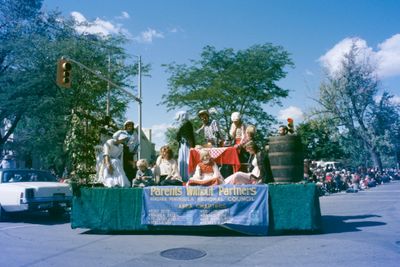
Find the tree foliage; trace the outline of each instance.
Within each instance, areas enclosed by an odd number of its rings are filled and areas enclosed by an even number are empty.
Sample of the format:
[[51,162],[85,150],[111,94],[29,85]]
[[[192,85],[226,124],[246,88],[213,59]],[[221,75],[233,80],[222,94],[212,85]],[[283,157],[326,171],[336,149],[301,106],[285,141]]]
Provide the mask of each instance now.
[[320,110],[336,126],[343,139],[343,148],[352,157],[354,162],[363,162],[364,165],[371,163],[378,168],[382,168],[382,157],[389,145],[388,141],[393,138],[393,128],[398,122],[399,113],[397,112],[395,107],[390,101],[390,95],[384,91],[380,101],[377,101],[380,90],[380,85],[379,80],[375,74],[375,67],[365,58],[361,58],[361,52],[354,43],[349,52],[344,57],[340,71],[334,75],[327,76],[327,81],[323,82],[320,87],[320,96],[318,102],[322,105]]
[[[6,131],[0,137],[0,146],[5,145],[7,149],[13,149],[21,160],[29,158],[39,161],[41,166],[45,168],[53,167],[60,171],[66,166],[80,176],[85,176],[94,170],[94,155],[93,146],[98,143],[99,129],[107,122],[106,105],[108,92],[106,83],[84,69],[73,63],[71,89],[61,89],[55,84],[57,60],[62,56],[67,56],[110,78],[113,82],[122,87],[132,84],[132,76],[137,74],[137,65],[128,63],[130,59],[123,46],[127,40],[122,35],[102,37],[95,35],[82,35],[75,31],[75,21],[63,18],[57,13],[52,12],[46,13],[41,10],[41,1],[3,0],[0,15],[0,32],[2,41],[0,45],[0,122],[7,122]],[[110,87],[110,115],[117,123],[122,122],[129,99],[123,91]],[[13,133],[15,138],[13,142],[6,142]],[[144,66],[144,73],[148,72],[150,66]]]
[[328,120],[324,120],[322,117],[318,119],[310,120],[299,124],[296,130],[301,139],[304,146],[304,158],[312,160],[327,160],[325,161],[344,159],[345,155],[340,142],[340,137],[335,126],[331,124]]
[[237,111],[243,114],[244,121],[256,125],[259,130],[267,135],[269,126],[275,119],[264,111],[263,105],[269,105],[280,104],[280,100],[288,95],[289,90],[279,87],[276,83],[287,75],[285,68],[293,65],[288,53],[281,47],[268,44],[255,45],[247,49],[236,52],[232,49],[218,50],[211,46],[206,46],[201,53],[201,60],[192,60],[190,65],[173,63],[165,65],[170,75],[168,93],[164,95],[161,104],[165,105],[169,111],[185,107],[190,114],[195,115],[201,109],[213,109],[217,111],[213,116],[219,121],[222,128],[228,133],[230,122],[230,116],[232,112]]

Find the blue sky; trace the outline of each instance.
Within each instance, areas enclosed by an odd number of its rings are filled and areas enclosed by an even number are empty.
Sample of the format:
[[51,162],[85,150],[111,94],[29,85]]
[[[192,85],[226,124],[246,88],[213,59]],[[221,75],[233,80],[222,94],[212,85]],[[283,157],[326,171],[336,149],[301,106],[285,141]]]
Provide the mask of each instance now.
[[[111,34],[122,31],[131,40],[127,47],[128,53],[142,56],[142,62],[152,64],[151,78],[143,78],[143,127],[153,129],[153,140],[158,148],[165,142],[163,133],[173,122],[176,111],[167,112],[165,106],[156,106],[161,100],[161,95],[166,93],[168,75],[160,65],[173,62],[180,63],[188,63],[190,59],[198,59],[203,48],[207,45],[212,45],[218,49],[231,48],[236,50],[246,49],[253,45],[267,43],[283,46],[291,55],[296,67],[288,70],[288,76],[278,83],[283,87],[291,90],[288,98],[283,101],[283,107],[265,107],[265,110],[283,120],[289,116],[298,121],[302,120],[303,114],[317,104],[311,99],[317,97],[318,87],[323,77],[322,66],[326,67],[330,73],[335,71],[342,55],[348,50],[352,38],[357,38],[357,44],[371,58],[377,61],[378,74],[382,81],[382,86],[396,96],[394,100],[400,103],[400,18],[400,1],[394,0],[232,0],[148,0],[144,1],[128,0],[70,0],[66,1],[44,0],[44,8],[48,10],[58,9],[65,16],[73,16],[76,20],[89,22],[92,27],[77,29],[83,32],[93,32],[101,34]],[[136,104],[132,103],[127,116],[137,122],[138,117]]]

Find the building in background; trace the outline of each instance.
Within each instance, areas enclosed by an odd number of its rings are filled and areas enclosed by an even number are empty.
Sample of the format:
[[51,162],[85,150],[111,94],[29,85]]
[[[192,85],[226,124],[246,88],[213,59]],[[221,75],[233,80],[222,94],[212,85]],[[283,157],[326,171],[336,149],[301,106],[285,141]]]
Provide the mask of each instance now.
[[156,158],[155,144],[153,143],[152,142],[152,133],[151,129],[148,129],[142,128],[141,135],[141,158],[145,158],[149,163],[151,163],[155,162]]

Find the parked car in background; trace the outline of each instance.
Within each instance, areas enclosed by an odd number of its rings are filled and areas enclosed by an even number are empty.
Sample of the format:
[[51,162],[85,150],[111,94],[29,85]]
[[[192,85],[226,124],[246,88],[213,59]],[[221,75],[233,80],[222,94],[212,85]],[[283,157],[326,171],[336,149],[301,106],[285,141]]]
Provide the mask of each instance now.
[[72,196],[72,192],[68,184],[58,182],[57,178],[48,171],[25,169],[0,169],[0,222],[8,213],[38,211],[48,211],[51,216],[60,216],[64,214],[67,208],[71,207]]
[[313,161],[311,164],[311,169],[314,170],[320,168],[331,171],[341,170],[343,168],[343,164],[339,162],[335,161]]

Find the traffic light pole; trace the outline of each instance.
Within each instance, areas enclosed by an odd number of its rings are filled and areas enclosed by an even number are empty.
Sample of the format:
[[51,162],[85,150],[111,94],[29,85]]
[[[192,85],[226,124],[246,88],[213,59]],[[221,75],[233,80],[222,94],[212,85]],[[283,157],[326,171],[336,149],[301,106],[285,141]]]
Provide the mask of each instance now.
[[[64,56],[62,59],[72,62],[85,69],[96,76],[100,79],[107,82],[108,84],[108,95],[110,92],[110,85],[111,85],[120,90],[124,92],[138,103],[138,113],[139,118],[138,129],[138,144],[139,142],[138,151],[138,159],[142,158],[141,157],[142,142],[141,138],[142,128],[142,85],[141,62],[141,56],[138,56],[138,96],[133,95],[133,94],[120,86],[114,83],[108,78],[107,78],[100,74],[96,71],[91,69],[83,64],[73,59]],[[107,115],[109,115],[109,102],[107,102]],[[109,59],[109,69],[110,67],[110,57]]]
[[[81,63],[77,61],[67,57],[62,57],[66,60],[72,62],[85,69],[96,76],[100,79],[107,82],[114,87],[124,92],[129,96],[139,103],[140,106],[142,102],[141,97],[140,98],[132,94],[132,93],[128,91],[124,88],[114,83],[107,78],[97,72],[93,70]],[[142,79],[140,78],[139,78],[140,80]]]

